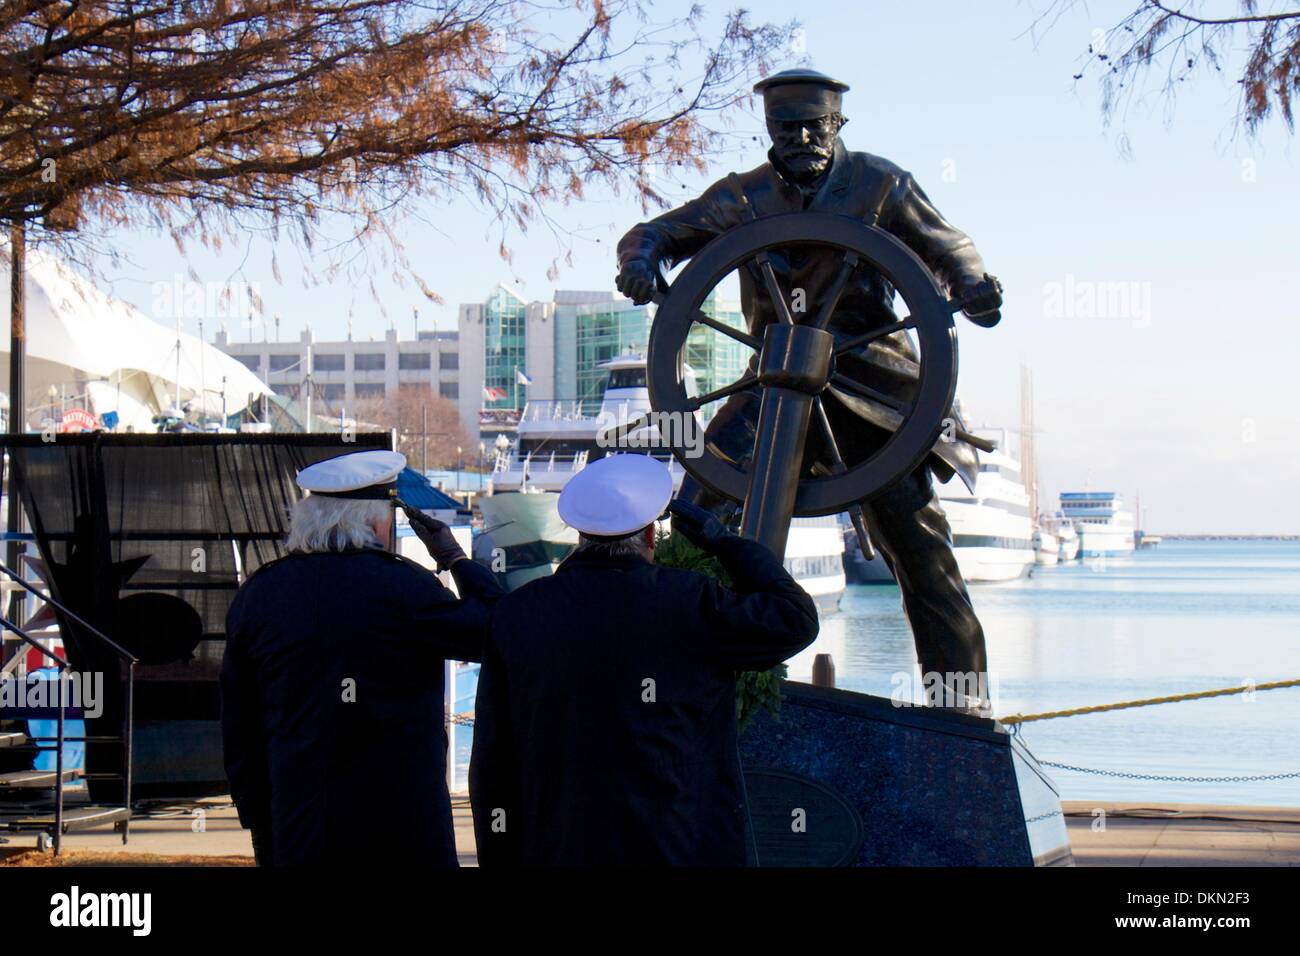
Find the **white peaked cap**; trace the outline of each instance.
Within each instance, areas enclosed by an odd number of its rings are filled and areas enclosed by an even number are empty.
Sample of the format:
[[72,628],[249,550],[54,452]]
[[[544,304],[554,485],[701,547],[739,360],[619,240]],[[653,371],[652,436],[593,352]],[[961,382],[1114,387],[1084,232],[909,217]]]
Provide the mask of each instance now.
[[558,510],[560,518],[568,525],[583,534],[602,537],[619,537],[631,534],[649,525],[662,515],[673,494],[672,476],[666,465],[650,456],[641,454],[619,454],[602,458],[585,467],[566,484],[559,497]]
[[318,462],[302,469],[297,476],[297,484],[306,491],[319,495],[360,499],[388,499],[391,486],[407,464],[406,457],[398,452],[383,450],[373,450],[352,453]]

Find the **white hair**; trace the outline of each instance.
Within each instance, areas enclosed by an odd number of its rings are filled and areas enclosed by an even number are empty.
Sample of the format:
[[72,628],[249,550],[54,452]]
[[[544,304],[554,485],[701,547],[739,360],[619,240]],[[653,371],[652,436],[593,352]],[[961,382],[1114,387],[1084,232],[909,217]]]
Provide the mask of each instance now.
[[289,551],[308,552],[324,552],[369,547],[382,547],[383,543],[378,540],[371,525],[383,523],[392,507],[387,501],[374,499],[350,499],[313,495],[308,495],[295,504],[290,515],[290,529],[286,545]]
[[632,534],[612,540],[607,538],[592,538],[580,533],[579,540],[575,553],[581,552],[590,553],[609,558],[639,556],[652,561],[653,551],[644,534],[646,529],[642,528]]

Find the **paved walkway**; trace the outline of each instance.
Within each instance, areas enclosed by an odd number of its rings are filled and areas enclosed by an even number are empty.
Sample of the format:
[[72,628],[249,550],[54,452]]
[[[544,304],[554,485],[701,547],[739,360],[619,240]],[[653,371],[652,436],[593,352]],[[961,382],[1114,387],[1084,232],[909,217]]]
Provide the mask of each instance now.
[[1300,808],[1225,806],[1206,804],[1174,804],[1154,806],[1150,804],[1105,802],[1066,801],[1062,802],[1076,864],[1083,866],[1300,866]]
[[[1227,866],[1260,865],[1300,866],[1300,808],[1251,807],[1181,804],[1157,806],[1128,803],[1067,801],[1063,804],[1076,863],[1082,866]],[[132,821],[130,844],[123,847],[118,836],[109,830],[68,834],[64,844],[68,848],[137,854],[220,856],[252,856],[249,833],[240,828],[233,808],[224,800],[209,800],[197,806],[203,813],[186,808]],[[472,866],[477,863],[468,801],[462,797],[453,799],[455,825],[461,865]],[[34,837],[11,835],[5,850],[34,845]],[[372,834],[357,834],[360,839],[391,839],[393,835],[378,829]]]

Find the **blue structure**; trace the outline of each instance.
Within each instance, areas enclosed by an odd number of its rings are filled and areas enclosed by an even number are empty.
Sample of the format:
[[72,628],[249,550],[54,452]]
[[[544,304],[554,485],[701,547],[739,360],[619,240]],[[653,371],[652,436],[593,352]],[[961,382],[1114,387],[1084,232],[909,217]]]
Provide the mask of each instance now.
[[396,483],[398,496],[408,505],[421,510],[465,510],[464,504],[434,487],[427,478],[415,469],[407,467],[398,476]]

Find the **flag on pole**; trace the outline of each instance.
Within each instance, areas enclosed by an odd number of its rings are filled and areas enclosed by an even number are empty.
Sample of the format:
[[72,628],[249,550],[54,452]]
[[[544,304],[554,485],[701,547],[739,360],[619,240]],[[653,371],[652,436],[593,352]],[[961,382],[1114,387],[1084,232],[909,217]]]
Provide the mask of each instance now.
[[485,400],[494,401],[505,399],[508,394],[507,390],[502,387],[484,387],[483,392]]
[[517,367],[515,368],[516,374],[516,380],[518,384],[528,386],[532,384],[532,379]]

